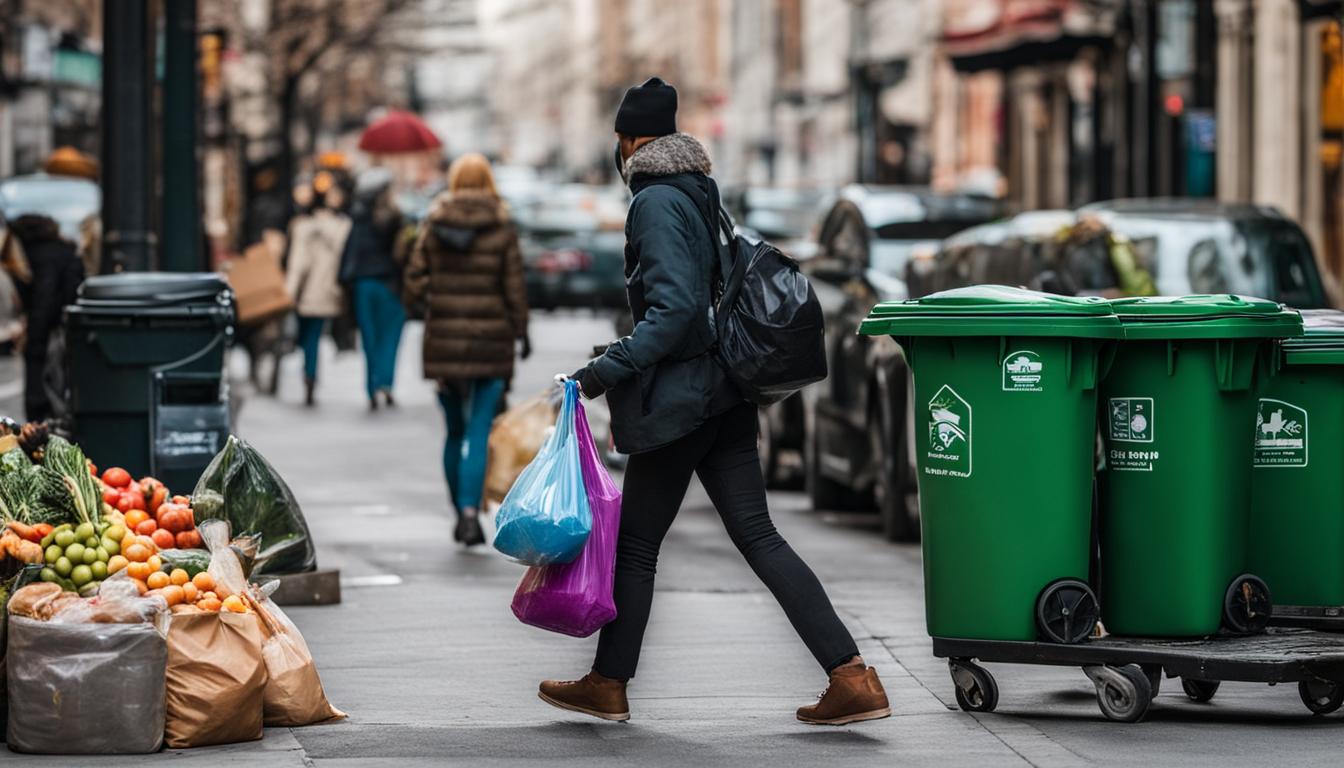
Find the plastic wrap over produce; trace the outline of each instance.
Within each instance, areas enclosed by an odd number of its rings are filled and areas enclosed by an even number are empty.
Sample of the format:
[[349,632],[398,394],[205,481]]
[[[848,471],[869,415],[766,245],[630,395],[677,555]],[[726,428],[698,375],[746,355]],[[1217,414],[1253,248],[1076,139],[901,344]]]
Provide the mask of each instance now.
[[578,556],[592,528],[592,516],[585,488],[575,424],[577,383],[566,381],[564,398],[554,432],[533,461],[524,470],[504,500],[496,518],[497,529],[494,545],[500,552],[525,565],[546,565],[571,562]]
[[6,664],[9,701],[7,740],[10,748],[20,752],[50,754],[136,754],[156,752],[162,744],[165,720],[165,672],[168,648],[164,637],[151,623],[69,623],[37,620],[13,614],[9,620]]
[[576,425],[584,480],[592,515],[592,532],[577,559],[568,564],[532,567],[527,571],[514,596],[512,609],[516,617],[525,624],[576,637],[587,637],[615,618],[616,612],[613,596],[614,563],[621,509],[621,493],[603,465],[590,431],[582,403],[577,405]]

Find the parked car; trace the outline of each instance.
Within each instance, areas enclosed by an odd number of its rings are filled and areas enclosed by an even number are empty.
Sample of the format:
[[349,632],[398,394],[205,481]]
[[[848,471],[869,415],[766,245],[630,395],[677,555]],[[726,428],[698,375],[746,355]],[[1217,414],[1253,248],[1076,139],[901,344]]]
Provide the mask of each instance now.
[[933,253],[943,238],[1003,215],[999,202],[976,195],[941,195],[919,188],[850,187],[843,192],[821,224],[818,254],[805,265],[826,315],[826,343],[830,370],[828,379],[804,390],[799,405],[802,449],[806,488],[817,509],[876,508],[885,534],[891,540],[916,540],[919,535],[918,500],[912,445],[908,369],[900,349],[890,338],[858,336],[856,330],[876,302],[906,299],[905,264]]
[[912,296],[968,285],[991,283],[1019,285],[1061,293],[1115,295],[1122,280],[1115,270],[1108,244],[1123,243],[1139,267],[1151,276],[1155,292],[1166,295],[1198,293],[1233,293],[1267,298],[1305,309],[1330,305],[1311,247],[1298,225],[1273,208],[1184,199],[1114,200],[1090,205],[1078,211],[1039,211],[1022,213],[1006,221],[969,229],[946,240],[935,254],[909,263],[905,280]]
[[747,187],[739,190],[724,191],[724,204],[738,225],[766,240],[797,261],[806,261],[815,255],[817,249],[816,230],[827,207],[835,197],[833,192],[812,188]]
[[11,221],[24,214],[40,214],[48,216],[56,221],[63,237],[77,243],[80,241],[80,226],[87,217],[100,213],[101,193],[97,183],[81,178],[40,173],[13,177],[0,181],[0,215]]
[[625,308],[623,217],[627,203],[624,193],[609,188],[575,184],[556,186],[542,199],[534,200],[516,210],[515,217],[519,230],[529,304],[539,310],[565,307],[603,309]]

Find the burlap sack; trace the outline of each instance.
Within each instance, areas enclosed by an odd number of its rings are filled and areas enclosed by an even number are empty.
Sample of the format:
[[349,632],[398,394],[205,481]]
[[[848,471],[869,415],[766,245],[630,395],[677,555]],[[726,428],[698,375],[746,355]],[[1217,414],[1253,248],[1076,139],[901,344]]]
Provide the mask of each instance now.
[[486,475],[482,501],[500,503],[510,490],[522,471],[536,456],[558,416],[560,403],[556,394],[561,391],[559,387],[553,387],[523,401],[506,411],[495,419],[488,439]]
[[334,708],[327,699],[311,654],[298,629],[272,601],[265,599],[257,609],[267,636],[261,649],[268,673],[264,699],[265,725],[287,727],[302,726],[342,717],[346,714]]
[[168,637],[165,745],[170,748],[187,748],[262,739],[263,733],[263,704],[267,678],[266,667],[262,657],[263,632],[261,622],[255,613],[240,614],[222,612],[174,615]]

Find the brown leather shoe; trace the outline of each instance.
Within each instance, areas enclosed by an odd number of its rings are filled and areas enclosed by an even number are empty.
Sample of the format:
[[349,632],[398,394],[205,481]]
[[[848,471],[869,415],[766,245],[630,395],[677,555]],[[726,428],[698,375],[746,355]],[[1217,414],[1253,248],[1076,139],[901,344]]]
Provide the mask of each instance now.
[[824,725],[840,725],[889,717],[891,713],[887,696],[874,668],[860,665],[850,665],[836,668],[831,673],[828,687],[815,704],[802,707],[797,710],[797,719],[806,723]]
[[539,698],[556,707],[593,716],[604,720],[622,722],[630,720],[629,708],[626,693],[626,682],[604,677],[595,672],[590,672],[579,680],[566,682],[550,680],[543,681],[539,688]]

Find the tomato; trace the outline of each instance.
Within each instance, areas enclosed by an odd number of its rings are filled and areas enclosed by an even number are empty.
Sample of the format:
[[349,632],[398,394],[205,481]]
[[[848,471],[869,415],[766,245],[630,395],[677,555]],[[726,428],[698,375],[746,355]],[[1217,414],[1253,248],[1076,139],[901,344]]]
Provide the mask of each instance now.
[[173,503],[188,506],[191,504],[191,499],[189,496],[175,495],[170,498]]
[[91,474],[95,477],[99,477],[99,473],[98,468],[91,460],[86,460]]
[[135,529],[137,534],[148,536],[152,535],[158,528],[157,523],[151,519],[146,519],[146,520],[138,524]]
[[105,471],[102,477],[104,483],[115,488],[124,488],[130,485],[132,479],[130,473],[124,469],[119,467],[112,467]]
[[198,531],[193,530],[181,531],[176,535],[175,540],[178,549],[194,549],[201,548],[202,544],[202,539]]
[[33,526],[37,531],[40,537],[45,537],[53,532],[53,525],[46,523],[38,523]]
[[140,487],[145,497],[147,511],[156,512],[164,503],[168,496],[168,490],[164,484],[156,479],[151,477],[141,478],[139,482]]
[[103,491],[102,498],[103,502],[114,507],[116,507],[121,495],[120,489],[109,487]]
[[120,494],[116,506],[118,510],[124,513],[133,510],[144,510],[144,505],[145,501],[142,494],[133,493],[128,491]]
[[174,534],[165,529],[160,528],[151,533],[151,537],[157,547],[161,549],[170,549],[174,547],[175,541]]

